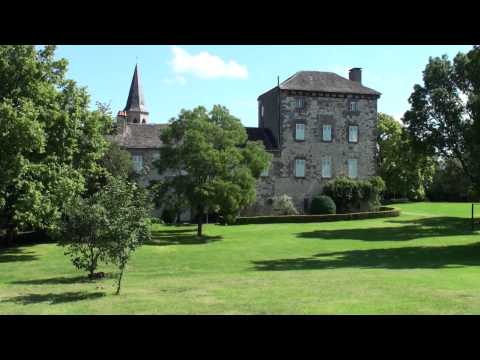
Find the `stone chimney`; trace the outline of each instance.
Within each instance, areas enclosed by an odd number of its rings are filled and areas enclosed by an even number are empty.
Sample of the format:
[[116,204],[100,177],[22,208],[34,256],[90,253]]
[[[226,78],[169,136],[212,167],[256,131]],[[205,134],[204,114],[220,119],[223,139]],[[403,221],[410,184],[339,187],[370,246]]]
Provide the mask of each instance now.
[[119,111],[117,114],[117,133],[122,135],[125,133],[128,115],[126,111]]
[[349,70],[349,78],[351,81],[355,81],[361,84],[362,82],[362,69],[360,68],[353,68]]

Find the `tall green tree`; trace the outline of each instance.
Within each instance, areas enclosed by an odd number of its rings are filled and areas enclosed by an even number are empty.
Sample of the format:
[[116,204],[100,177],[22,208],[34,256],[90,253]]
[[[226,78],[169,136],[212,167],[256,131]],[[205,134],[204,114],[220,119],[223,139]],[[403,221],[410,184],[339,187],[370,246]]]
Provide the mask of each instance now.
[[378,118],[378,133],[377,137],[378,151],[378,158],[377,156],[379,174],[385,182],[386,188],[385,195],[390,198],[407,197],[412,200],[424,200],[426,193],[426,189],[432,181],[435,169],[435,162],[433,158],[421,152],[416,151],[413,145],[410,135],[400,123],[391,116],[383,113],[379,113]]
[[202,228],[203,218],[208,208],[216,211],[228,221],[232,221],[237,216],[241,209],[254,202],[256,194],[255,190],[256,180],[260,175],[261,171],[266,168],[270,160],[270,155],[264,150],[264,146],[258,142],[249,142],[244,128],[239,119],[230,114],[227,108],[216,104],[210,112],[201,106],[191,110],[182,110],[178,117],[171,119],[169,127],[162,133],[161,138],[164,145],[160,150],[160,157],[156,164],[160,173],[169,173],[169,185],[178,192],[183,194],[191,207],[197,213],[198,236],[202,236]]
[[89,97],[85,88],[78,87],[74,81],[65,78],[68,62],[64,59],[55,59],[55,46],[48,46],[38,49],[34,46],[1,45],[0,50],[0,218],[0,227],[7,227],[7,239],[13,240],[18,230],[27,227],[48,229],[54,226],[63,206],[69,198],[83,191],[86,183],[97,176],[102,167],[98,163],[107,145],[104,135],[108,132],[112,122],[111,117],[102,110],[90,111],[89,106]]
[[431,155],[436,155],[444,159],[456,159],[460,164],[464,174],[470,179],[476,188],[480,190],[480,160],[478,156],[480,152],[480,47],[476,46],[467,53],[458,53],[451,62],[446,55],[430,58],[423,73],[423,85],[416,84],[409,100],[411,107],[405,114],[403,119],[418,151]]

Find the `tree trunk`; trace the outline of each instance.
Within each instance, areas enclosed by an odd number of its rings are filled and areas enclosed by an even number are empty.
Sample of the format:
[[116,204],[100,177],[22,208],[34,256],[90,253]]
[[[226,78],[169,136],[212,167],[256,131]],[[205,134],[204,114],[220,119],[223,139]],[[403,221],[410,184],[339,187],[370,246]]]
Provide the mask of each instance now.
[[198,237],[202,237],[202,233],[203,217],[203,209],[199,208],[198,210],[197,219],[197,235]]
[[16,241],[18,233],[16,226],[12,225],[7,228],[6,233],[5,240],[6,238],[6,245],[9,246],[13,244]]
[[124,266],[121,266],[120,268],[120,272],[117,284],[117,289],[115,295],[119,295],[120,294],[122,278],[123,278],[124,268]]

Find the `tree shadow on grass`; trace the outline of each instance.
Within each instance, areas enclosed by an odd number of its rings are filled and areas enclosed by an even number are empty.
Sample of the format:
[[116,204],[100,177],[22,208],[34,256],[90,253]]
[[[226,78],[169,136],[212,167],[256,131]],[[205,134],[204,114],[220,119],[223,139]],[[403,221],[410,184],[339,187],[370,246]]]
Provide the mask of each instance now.
[[16,262],[21,261],[30,261],[37,260],[38,257],[31,251],[26,251],[26,250],[22,248],[15,247],[13,248],[6,248],[0,249],[0,263]]
[[177,230],[170,230],[152,231],[152,237],[150,241],[146,242],[147,245],[156,245],[160,246],[177,245],[198,245],[205,244],[221,240],[223,238],[220,236],[207,236],[205,235],[200,238],[196,236],[196,229],[181,229]]
[[439,237],[461,235],[472,235],[470,219],[451,217],[437,217],[433,218],[424,218],[413,220],[389,220],[385,223],[400,224],[405,224],[404,226],[388,227],[354,228],[331,230],[319,230],[297,234],[298,237],[322,240],[345,240],[378,241],[405,241],[428,237]]
[[324,253],[320,253],[309,257],[260,261],[253,262],[256,270],[265,271],[315,270],[323,269],[354,268],[413,269],[426,268],[430,269],[449,268],[468,266],[480,266],[480,243],[472,243],[474,244],[443,246],[411,247],[380,249],[358,250]]
[[111,279],[115,277],[114,274],[107,273],[104,278],[100,279],[90,279],[86,276],[66,277],[56,277],[43,279],[25,280],[14,281],[9,284],[17,285],[65,285],[69,284],[90,283],[95,283],[99,281],[107,279]]
[[97,292],[93,293],[81,292],[65,292],[67,293],[56,294],[52,293],[44,294],[30,294],[18,296],[1,301],[4,302],[11,302],[23,305],[28,305],[40,303],[48,303],[52,305],[86,300],[91,300],[100,298],[105,296],[105,293]]

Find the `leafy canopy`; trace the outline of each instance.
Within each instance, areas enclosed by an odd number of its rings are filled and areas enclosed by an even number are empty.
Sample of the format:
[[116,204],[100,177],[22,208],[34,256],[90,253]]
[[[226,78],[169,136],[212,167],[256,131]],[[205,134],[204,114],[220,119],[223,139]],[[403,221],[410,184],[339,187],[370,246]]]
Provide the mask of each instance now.
[[456,159],[460,164],[464,173],[479,190],[480,186],[480,160],[478,156],[480,152],[480,47],[476,46],[467,53],[458,53],[451,62],[445,54],[441,57],[430,58],[423,73],[423,85],[416,84],[409,100],[411,107],[405,114],[403,119],[418,151],[431,155],[435,154],[445,159]]
[[[228,221],[232,221],[241,209],[255,201],[255,190],[256,180],[270,161],[270,156],[264,149],[263,144],[247,141],[247,134],[239,119],[230,114],[224,106],[215,105],[209,113],[202,105],[192,110],[182,110],[178,117],[171,120],[170,125],[162,134],[161,138],[164,145],[160,150],[160,158],[157,164],[159,172],[169,174],[169,186],[177,192],[183,194],[192,208],[196,211],[200,219],[207,209],[217,211]],[[201,220],[199,220],[198,236],[201,236]]]
[[78,87],[74,81],[65,78],[68,62],[64,59],[54,59],[55,46],[46,46],[38,51],[35,46],[0,45],[0,167],[0,218],[3,220],[0,227],[5,226],[12,235],[21,227],[51,228],[57,219],[65,202],[70,197],[83,191],[87,182],[96,177],[100,170],[99,161],[107,145],[104,135],[108,132],[112,122],[110,116],[102,109],[94,111],[89,110],[89,97],[85,88]]
[[386,196],[392,198],[407,197],[413,200],[422,200],[425,198],[426,190],[432,180],[435,168],[435,162],[433,158],[421,152],[416,151],[413,146],[410,134],[401,126],[400,122],[388,115],[383,113],[378,113],[378,134],[377,138],[378,150],[378,164],[379,174],[385,182],[386,186]]

